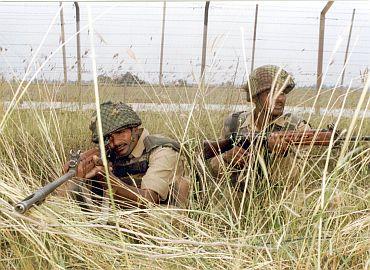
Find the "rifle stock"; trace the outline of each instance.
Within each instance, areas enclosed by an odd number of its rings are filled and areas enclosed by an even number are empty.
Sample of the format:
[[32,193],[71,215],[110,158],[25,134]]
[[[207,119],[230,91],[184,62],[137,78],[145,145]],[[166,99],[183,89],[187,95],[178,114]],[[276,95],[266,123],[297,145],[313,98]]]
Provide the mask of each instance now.
[[[299,131],[277,132],[278,136],[282,137],[284,140],[293,145],[308,145],[325,146],[329,146],[331,140],[333,137],[333,141],[337,146],[341,142],[346,140],[345,136],[341,136],[340,132],[334,132],[328,128],[323,130],[308,130],[300,132]],[[349,141],[370,141],[370,136],[365,136],[359,137],[353,136],[349,138]]]
[[[247,149],[258,137],[265,141],[265,145],[268,145],[269,138],[272,134],[281,138],[292,145],[305,145],[328,146],[332,138],[333,138],[335,144],[339,144],[346,139],[337,132],[334,132],[330,125],[328,129],[316,130],[294,131],[281,131],[265,133],[256,133],[238,134],[234,133],[228,138],[216,141],[209,141],[207,140],[203,142],[203,155],[206,160],[223,153],[231,149],[235,146],[238,146]],[[370,141],[370,136],[363,136],[361,137],[350,137],[348,141]]]

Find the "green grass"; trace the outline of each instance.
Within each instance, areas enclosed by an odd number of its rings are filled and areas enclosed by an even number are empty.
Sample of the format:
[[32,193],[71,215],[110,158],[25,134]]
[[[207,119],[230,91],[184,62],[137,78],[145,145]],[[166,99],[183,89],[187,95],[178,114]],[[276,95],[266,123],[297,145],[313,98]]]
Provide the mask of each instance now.
[[[215,112],[202,110],[193,112],[161,113],[140,112],[144,125],[152,133],[162,133],[184,142],[189,159],[188,167],[193,183],[192,195],[188,210],[151,209],[140,213],[136,210],[122,210],[105,217],[96,213],[84,213],[74,202],[52,195],[40,206],[35,207],[24,216],[13,212],[13,205],[39,187],[61,175],[61,168],[67,158],[69,149],[87,149],[91,147],[89,125],[91,112],[16,110],[7,118],[0,137],[0,269],[232,269],[310,269],[319,267],[325,269],[365,269],[369,267],[369,177],[370,151],[367,143],[350,144],[342,156],[341,149],[310,148],[311,157],[297,163],[299,171],[298,177],[282,178],[273,183],[265,178],[258,181],[252,170],[247,171],[249,182],[246,191],[246,199],[240,216],[233,202],[233,189],[227,176],[222,183],[215,182],[207,169],[202,175],[204,190],[195,180],[195,166],[201,141],[206,138],[216,139],[219,135],[223,119],[230,111]],[[204,95],[209,91],[183,88],[153,89],[102,87],[102,100],[111,99],[132,102],[147,102],[159,100],[166,103],[192,102],[194,97],[199,105],[222,102],[226,104],[243,103],[238,95],[233,95],[237,90],[225,91],[216,87],[212,95]],[[64,101],[79,101],[74,88],[60,88],[49,85],[40,85],[39,90],[34,86],[27,90],[24,100]],[[312,106],[313,91],[304,96],[291,94],[289,104]],[[370,135],[370,124],[363,119],[358,119],[353,126],[355,134]],[[332,117],[312,116],[310,122],[313,127],[320,128],[338,119]],[[339,129],[350,129],[353,118],[342,118],[339,122]],[[88,87],[83,96],[83,102],[93,102],[92,88]],[[321,104],[327,103],[332,92],[326,92]],[[353,108],[358,105],[353,97],[346,106]],[[13,96],[2,91],[2,100],[8,100]],[[334,97],[339,97],[339,92],[333,92]],[[362,94],[354,92],[357,98]],[[225,168],[226,175],[231,168]]]

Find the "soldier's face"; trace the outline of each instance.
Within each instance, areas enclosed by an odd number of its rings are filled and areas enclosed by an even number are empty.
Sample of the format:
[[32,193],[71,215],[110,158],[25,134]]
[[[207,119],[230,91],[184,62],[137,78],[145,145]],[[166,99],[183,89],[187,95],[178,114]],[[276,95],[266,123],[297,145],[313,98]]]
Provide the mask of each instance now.
[[264,91],[259,95],[260,101],[263,106],[264,110],[267,110],[271,112],[271,116],[274,117],[278,117],[282,115],[283,114],[286,101],[286,94],[282,91],[278,93],[273,94],[275,93],[272,91]]
[[117,156],[128,156],[132,151],[136,145],[138,140],[138,129],[137,127],[135,128],[128,128],[119,130],[113,133],[109,136],[109,145],[111,149],[115,152]]

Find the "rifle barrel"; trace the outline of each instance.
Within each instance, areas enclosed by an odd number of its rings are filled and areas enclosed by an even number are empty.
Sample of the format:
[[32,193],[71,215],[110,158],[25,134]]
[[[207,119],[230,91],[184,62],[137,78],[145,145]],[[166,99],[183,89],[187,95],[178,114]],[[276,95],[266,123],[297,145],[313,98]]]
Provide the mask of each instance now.
[[[353,136],[349,138],[349,141],[370,141],[370,136],[364,136],[356,137],[358,136]],[[341,138],[340,141],[345,141],[345,138]]]
[[14,209],[19,213],[23,214],[24,213],[36,204],[39,204],[43,202],[47,196],[57,188],[70,179],[76,174],[76,169],[70,169],[67,173],[63,175],[59,178],[49,183],[43,187],[39,189],[32,194],[27,197],[23,200],[15,205]]

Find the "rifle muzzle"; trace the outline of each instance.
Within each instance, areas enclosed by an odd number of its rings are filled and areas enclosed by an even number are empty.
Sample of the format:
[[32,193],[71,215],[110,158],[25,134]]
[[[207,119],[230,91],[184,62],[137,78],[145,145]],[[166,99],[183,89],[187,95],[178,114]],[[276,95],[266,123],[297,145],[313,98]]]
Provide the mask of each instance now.
[[33,194],[29,196],[22,201],[18,203],[14,206],[14,208],[17,212],[22,214],[24,213],[29,209],[35,204],[40,204],[43,200],[40,201],[38,197],[40,196],[36,196],[35,197],[36,193],[33,193]]
[[70,179],[76,174],[76,169],[72,169],[59,178],[36,191],[14,206],[15,211],[22,214],[24,213],[36,204],[37,205],[42,203],[48,195],[52,192],[57,188]]

